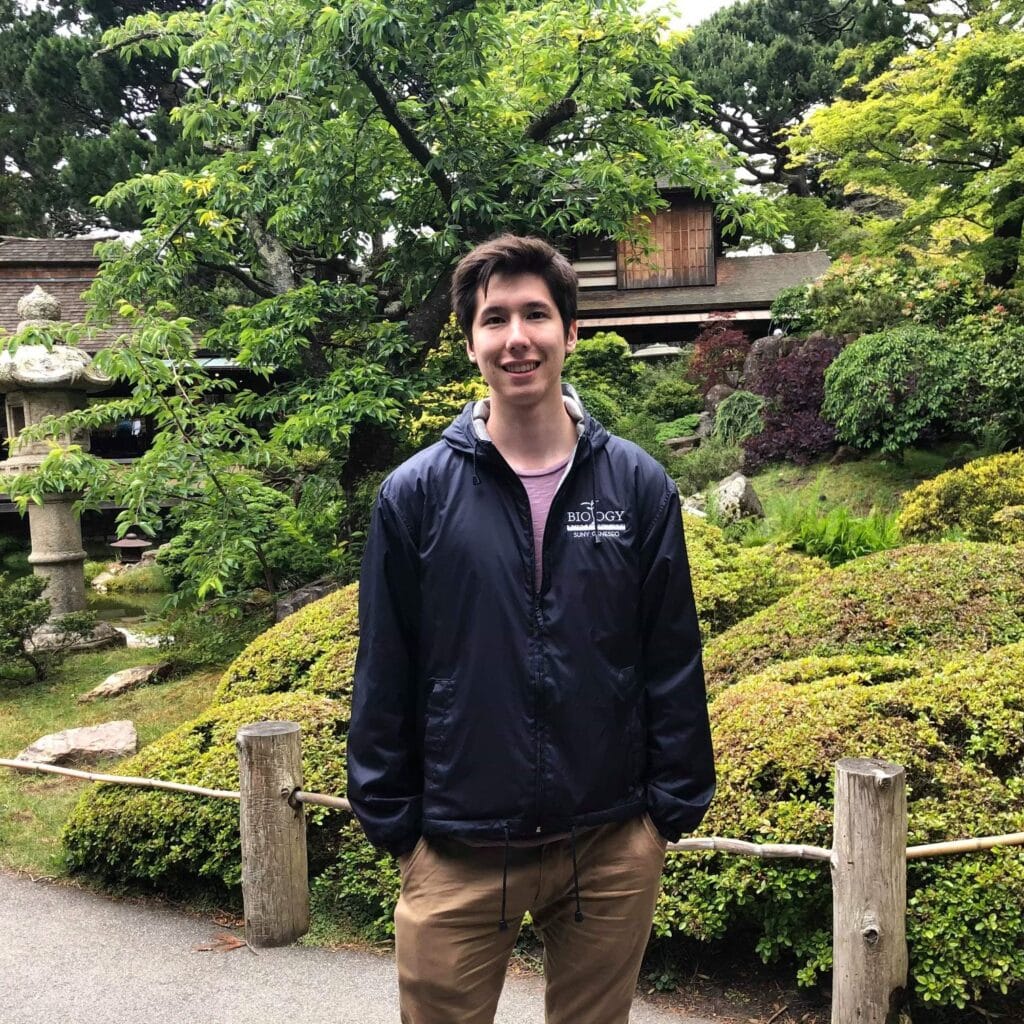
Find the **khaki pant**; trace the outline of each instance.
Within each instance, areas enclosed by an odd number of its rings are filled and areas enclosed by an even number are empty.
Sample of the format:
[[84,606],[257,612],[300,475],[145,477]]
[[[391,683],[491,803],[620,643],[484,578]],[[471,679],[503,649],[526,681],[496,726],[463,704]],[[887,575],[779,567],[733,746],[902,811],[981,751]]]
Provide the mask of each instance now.
[[578,835],[576,843],[582,922],[576,922],[571,848],[568,838],[541,846],[508,849],[507,930],[499,929],[505,847],[474,847],[450,839],[422,839],[402,865],[402,892],[394,915],[402,1024],[492,1024],[507,966],[524,914],[529,911],[544,946],[546,1024],[626,1024],[650,930],[667,845],[646,815],[631,821],[601,826]]

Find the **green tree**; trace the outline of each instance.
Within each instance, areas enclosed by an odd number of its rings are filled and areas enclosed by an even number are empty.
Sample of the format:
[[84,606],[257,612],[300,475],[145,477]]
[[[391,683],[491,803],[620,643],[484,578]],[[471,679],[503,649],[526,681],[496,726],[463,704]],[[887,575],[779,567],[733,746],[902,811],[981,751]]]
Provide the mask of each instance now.
[[[127,12],[124,6],[89,0],[81,2],[22,5],[15,0],[0,0],[0,234],[39,235],[71,234],[94,226],[139,227],[139,211],[132,206],[110,206],[102,215],[89,202],[94,195],[106,193],[115,183],[141,171],[182,164],[188,152],[168,116],[185,91],[184,80],[173,81],[167,60],[140,61],[130,66],[112,52],[99,53],[102,30],[121,22]],[[149,7],[169,6],[156,0]]]
[[842,85],[842,75],[835,62],[844,48],[871,42],[876,62],[902,50],[912,26],[904,7],[867,0],[746,0],[721,9],[701,24],[680,44],[674,57],[681,76],[692,78],[700,90],[711,97],[711,108],[703,114],[708,124],[720,129],[744,157],[744,170],[758,183],[780,185],[790,194],[807,198],[817,188],[812,166],[789,167],[788,129],[800,121],[813,106],[832,100]]
[[899,204],[903,216],[877,225],[877,243],[884,251],[944,251],[981,265],[988,285],[1007,286],[1017,274],[1024,213],[1024,157],[1021,149],[1024,108],[1024,8],[1018,0],[992,0],[957,35],[939,36],[933,44],[897,58],[887,70],[867,82],[859,96],[840,100],[810,115],[790,145],[803,164],[815,166],[824,180],[848,191],[866,193]]
[[[420,383],[420,365],[447,320],[451,268],[468,246],[501,230],[539,233],[563,242],[574,233],[598,233],[643,242],[643,216],[661,204],[654,182],[665,177],[715,200],[725,221],[768,233],[776,220],[766,203],[740,190],[723,139],[702,126],[649,115],[648,102],[701,104],[694,87],[674,74],[659,19],[638,13],[638,3],[420,1],[311,4],[305,0],[246,0],[205,10],[141,15],[107,34],[106,44],[125,56],[168,57],[196,82],[173,114],[187,141],[210,155],[200,171],[142,174],[113,188],[101,207],[133,202],[151,212],[141,239],[129,250],[108,244],[103,271],[93,290],[97,318],[117,314],[133,324],[120,342],[96,358],[103,368],[131,389],[131,396],[73,414],[65,426],[98,424],[129,412],[152,416],[159,430],[152,451],[125,471],[73,449],[57,449],[37,476],[12,485],[23,503],[46,488],[85,490],[87,502],[110,500],[126,506],[119,528],[156,529],[164,501],[175,501],[175,517],[190,524],[203,556],[181,563],[199,597],[249,585],[255,576],[273,593],[286,578],[269,540],[317,528],[322,544],[347,556],[357,483],[366,472],[392,461],[403,415]],[[265,389],[238,388],[211,375],[205,355],[224,357],[269,380]]]

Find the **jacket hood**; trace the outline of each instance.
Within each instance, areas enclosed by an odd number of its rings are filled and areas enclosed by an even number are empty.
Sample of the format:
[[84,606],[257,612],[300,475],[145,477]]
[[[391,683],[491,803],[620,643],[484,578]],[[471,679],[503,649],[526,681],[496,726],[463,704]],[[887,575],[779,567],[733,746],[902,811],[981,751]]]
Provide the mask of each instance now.
[[[469,402],[454,421],[442,434],[443,440],[455,450],[472,455],[479,445],[489,445],[493,443],[487,434],[486,421],[490,406],[490,398]],[[582,439],[587,439],[591,448],[596,450],[605,446],[609,438],[607,430],[586,411],[578,394],[573,386],[563,382],[561,388],[567,412],[576,424],[578,436]]]

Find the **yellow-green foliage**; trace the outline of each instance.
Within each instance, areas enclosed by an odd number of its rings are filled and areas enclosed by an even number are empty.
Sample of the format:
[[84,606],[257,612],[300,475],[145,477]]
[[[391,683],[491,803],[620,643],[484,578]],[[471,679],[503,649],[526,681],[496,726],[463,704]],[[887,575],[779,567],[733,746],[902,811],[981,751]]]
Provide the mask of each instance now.
[[456,381],[444,384],[423,393],[417,399],[419,413],[412,421],[408,428],[409,438],[415,446],[421,447],[439,440],[441,434],[468,402],[485,398],[488,393],[487,385],[480,379],[466,381]]
[[948,471],[922,484],[904,496],[897,524],[906,539],[928,539],[938,537],[949,530],[957,530],[968,539],[1017,543],[1023,540],[1019,520],[999,516],[1000,511],[1008,506],[1024,506],[1024,452],[1018,451],[974,460],[961,468]]
[[684,529],[698,615],[704,638],[714,636],[738,621],[764,608],[828,568],[821,560],[798,555],[786,550],[771,547],[745,548],[727,541],[722,530],[699,517],[684,515]]
[[940,664],[959,652],[976,652],[1024,639],[1024,547],[963,542],[907,547],[858,558],[811,580],[763,611],[743,621],[713,639],[705,651],[705,668],[711,693],[771,664],[810,655],[905,655],[919,661]]
[[106,583],[106,591],[112,593],[166,593],[172,589],[170,581],[160,566],[155,564],[133,566],[113,577]]
[[[85,791],[65,829],[64,842],[70,869],[88,871],[111,881],[146,883],[165,889],[194,886],[198,881],[233,889],[240,881],[238,806],[235,801],[103,785]],[[286,693],[245,698],[209,708],[205,713],[144,748],[138,755],[118,765],[118,773],[223,789],[238,789],[238,767],[235,737],[240,726],[266,720],[298,721],[302,731],[304,785],[311,791],[345,795],[345,737],[348,713],[342,702],[307,693]],[[306,810],[311,863],[322,862],[342,821],[318,807]]]
[[352,584],[305,606],[256,638],[235,660],[225,672],[215,698],[222,703],[246,696],[297,690],[320,693],[347,701],[351,694],[352,677],[358,640],[358,584]]
[[[806,659],[776,666],[746,678],[713,701],[711,712],[719,781],[717,794],[700,833],[830,847],[834,762],[843,757],[879,757],[907,768],[910,844],[1024,830],[1024,642],[932,670],[915,671],[908,662],[893,658]],[[961,1005],[987,991],[1024,981],[1024,858],[1018,849],[910,862],[908,930],[913,988],[921,1001]],[[670,856],[655,922],[659,934],[680,933],[708,940],[754,928],[762,956],[796,955],[802,983],[811,984],[831,965],[831,892],[828,866],[698,854]]]

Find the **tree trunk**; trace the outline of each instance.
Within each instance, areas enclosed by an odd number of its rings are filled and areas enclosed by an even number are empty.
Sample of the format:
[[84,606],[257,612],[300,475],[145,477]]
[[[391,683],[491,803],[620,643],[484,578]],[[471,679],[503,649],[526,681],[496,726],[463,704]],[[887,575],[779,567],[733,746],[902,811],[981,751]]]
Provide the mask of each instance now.
[[451,312],[450,291],[452,272],[448,270],[441,274],[425,299],[409,316],[408,320],[410,336],[422,350],[424,354],[436,344],[439,336]]
[[1020,211],[1020,205],[1024,196],[1024,191],[1018,186],[1012,186],[1000,191],[994,199],[993,206],[998,210],[1012,205],[1014,213],[997,222],[993,230],[993,236],[999,256],[998,263],[987,270],[985,276],[985,283],[996,288],[1004,288],[1010,284],[1017,272],[1019,264],[1021,240],[1024,229],[1024,211]]

